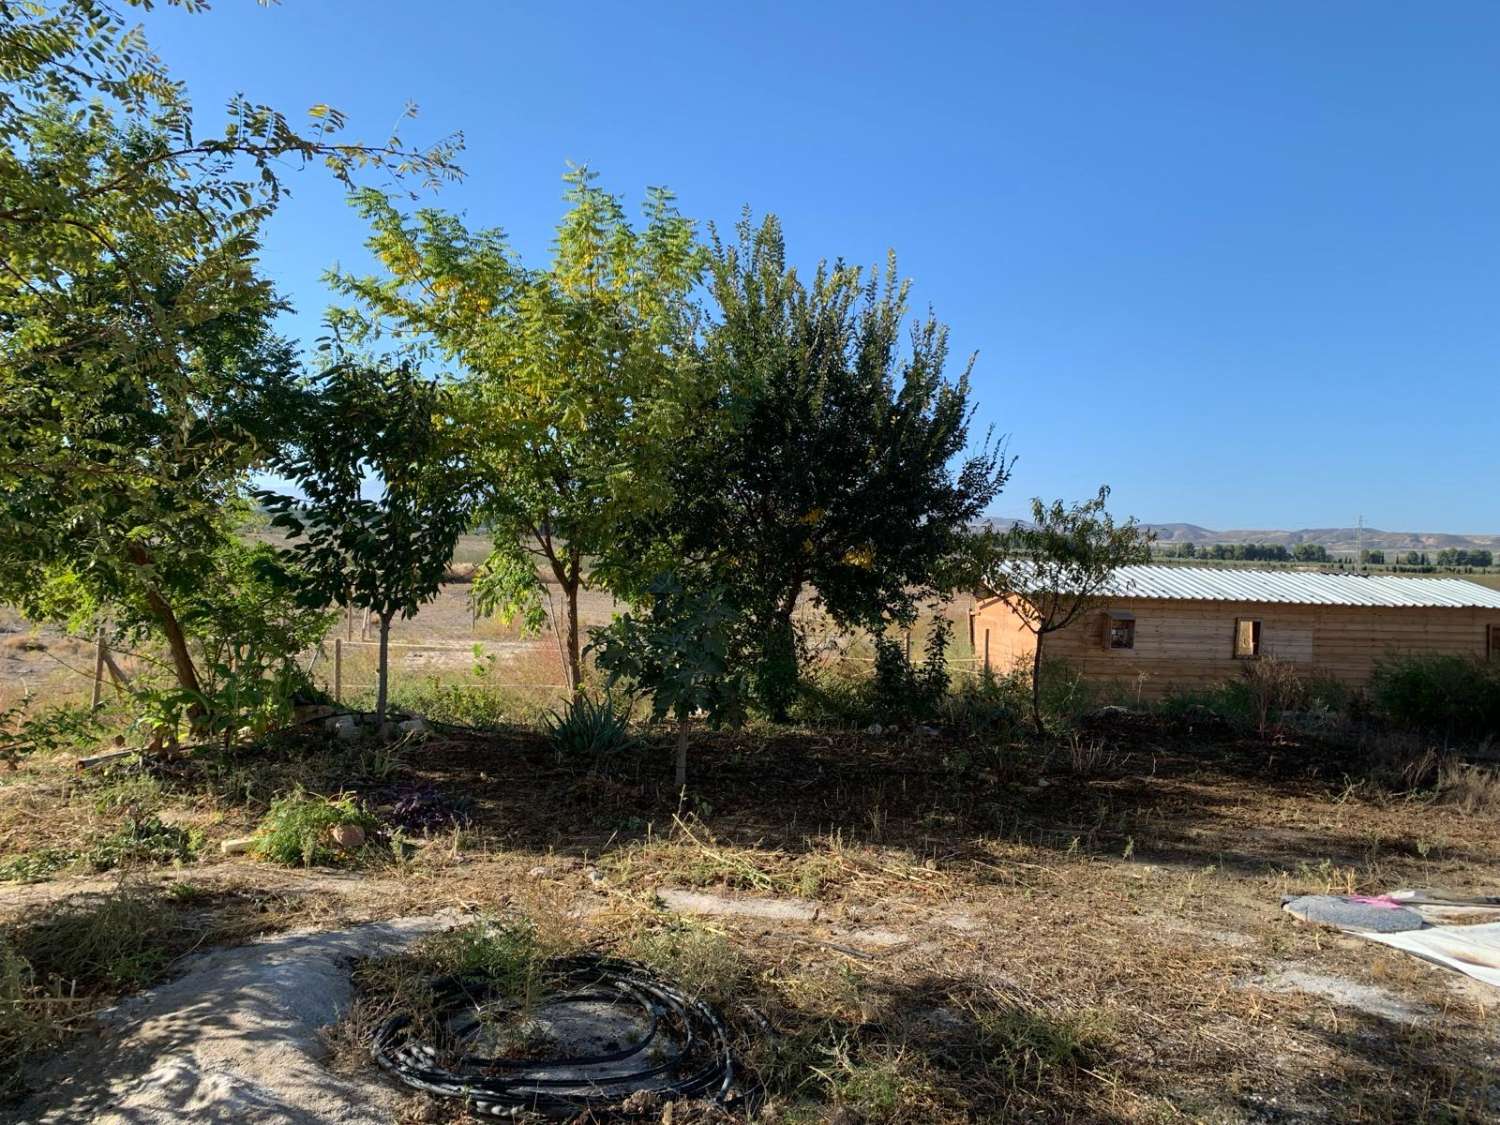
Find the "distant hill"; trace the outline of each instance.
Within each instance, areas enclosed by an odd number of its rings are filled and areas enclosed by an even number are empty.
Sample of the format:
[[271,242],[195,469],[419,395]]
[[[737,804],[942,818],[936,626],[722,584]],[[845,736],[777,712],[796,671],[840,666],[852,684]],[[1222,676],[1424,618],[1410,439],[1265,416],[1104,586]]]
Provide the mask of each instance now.
[[[1254,543],[1292,547],[1302,543],[1320,545],[1332,552],[1353,552],[1361,542],[1366,549],[1432,551],[1447,549],[1487,549],[1500,552],[1500,534],[1461,534],[1426,532],[1396,532],[1367,527],[1361,532],[1355,528],[1311,528],[1295,530],[1255,529],[1214,530],[1193,523],[1147,523],[1142,525],[1155,532],[1160,543],[1192,543],[1196,546],[1229,545]],[[1025,520],[997,517],[986,521],[1001,531]]]

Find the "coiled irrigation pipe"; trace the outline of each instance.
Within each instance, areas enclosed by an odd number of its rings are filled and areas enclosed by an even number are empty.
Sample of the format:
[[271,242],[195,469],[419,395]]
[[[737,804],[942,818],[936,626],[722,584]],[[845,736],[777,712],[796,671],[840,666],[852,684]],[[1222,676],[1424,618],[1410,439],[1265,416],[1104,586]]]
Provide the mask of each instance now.
[[[643,1091],[660,1099],[705,1098],[722,1103],[730,1099],[735,1075],[727,1028],[718,1013],[706,1002],[688,997],[639,963],[582,954],[549,962],[544,973],[549,990],[526,1006],[494,979],[447,976],[432,983],[431,1040],[419,1036],[412,1012],[396,1012],[376,1029],[370,1046],[375,1062],[406,1085],[440,1096],[464,1099],[469,1111],[503,1118],[529,1113],[552,1117],[569,1116],[588,1110],[618,1109],[630,1095]],[[509,1021],[520,1028],[582,1005],[604,1006],[616,1013],[621,1007],[634,1033],[602,1049],[543,1059],[510,1057],[485,1051],[495,1031]]]

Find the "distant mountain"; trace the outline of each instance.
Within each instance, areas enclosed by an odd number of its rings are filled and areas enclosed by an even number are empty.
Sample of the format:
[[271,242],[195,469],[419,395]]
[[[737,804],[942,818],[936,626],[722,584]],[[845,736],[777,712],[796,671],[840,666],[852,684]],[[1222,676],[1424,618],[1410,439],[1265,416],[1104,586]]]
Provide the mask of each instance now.
[[[1292,546],[1303,543],[1322,545],[1331,552],[1353,552],[1361,543],[1365,549],[1432,551],[1447,549],[1487,549],[1500,552],[1500,534],[1460,534],[1425,532],[1396,532],[1367,527],[1361,532],[1356,528],[1311,528],[1295,530],[1253,529],[1216,530],[1189,523],[1145,523],[1144,527],[1155,532],[1159,543],[1192,543],[1196,546],[1229,545],[1253,543]],[[989,525],[1003,531],[1018,523],[1026,525],[1028,521],[996,516],[988,520]]]

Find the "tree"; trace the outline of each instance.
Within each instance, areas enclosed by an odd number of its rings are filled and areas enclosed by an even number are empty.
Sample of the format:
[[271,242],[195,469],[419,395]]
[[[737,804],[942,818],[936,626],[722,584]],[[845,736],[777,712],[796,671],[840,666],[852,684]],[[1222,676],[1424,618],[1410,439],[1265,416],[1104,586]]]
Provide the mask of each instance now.
[[1017,524],[1001,538],[999,564],[990,567],[984,581],[988,593],[1004,598],[1035,638],[1032,673],[1032,718],[1039,734],[1045,731],[1041,710],[1041,680],[1045,637],[1069,626],[1100,605],[1119,567],[1148,561],[1151,537],[1133,518],[1118,526],[1105,508],[1110,490],[1103,485],[1095,498],[1066,507],[1060,499],[1047,506],[1041,499],[1033,499],[1031,526]]
[[968,366],[954,382],[945,378],[948,330],[930,315],[913,324],[904,349],[909,283],[899,281],[893,257],[881,277],[841,265],[821,265],[806,283],[787,265],[781,226],[773,215],[754,228],[746,216],[732,244],[713,237],[708,283],[716,314],[704,333],[703,366],[714,398],[694,416],[672,462],[672,506],[637,530],[638,551],[668,543],[695,585],[723,588],[752,635],[757,697],[771,715],[783,716],[796,688],[799,650],[792,617],[798,599],[809,587],[839,624],[880,629],[891,619],[908,620],[933,584],[934,570],[1002,488],[1009,464],[987,440],[981,452],[964,457],[971,417]]
[[590,647],[599,668],[607,673],[610,686],[628,680],[633,691],[651,696],[653,718],[659,722],[670,715],[677,723],[675,786],[680,790],[685,786],[689,729],[692,716],[701,712],[712,727],[742,722],[745,712],[744,674],[735,655],[736,615],[719,590],[689,590],[675,575],[663,574],[651,582],[648,592],[649,610],[644,614],[626,613],[609,626],[592,630]]
[[335,274],[331,281],[356,303],[344,313],[344,325],[360,340],[388,331],[461,367],[464,422],[476,433],[475,462],[489,482],[480,519],[493,530],[495,548],[479,588],[484,605],[507,612],[535,610],[543,595],[537,564],[545,565],[562,593],[564,659],[572,688],[581,683],[578,593],[594,584],[624,593],[643,590],[655,570],[623,542],[625,529],[664,501],[667,467],[699,401],[692,352],[694,321],[689,295],[701,273],[692,223],[678,213],[668,192],[648,191],[643,229],[631,226],[619,198],[599,189],[586,168],[566,175],[569,209],[559,227],[553,260],[545,270],[526,270],[513,257],[501,231],[470,232],[453,215],[421,210],[410,224],[383,194],[366,191],[357,202],[374,229],[369,244],[388,273],[382,278]]
[[[452,424],[452,391],[421,376],[413,366],[340,358],[306,390],[294,440],[275,458],[273,468],[302,491],[300,499],[262,489],[257,496],[289,539],[286,555],[304,577],[304,596],[310,604],[364,607],[380,617],[377,719],[383,725],[387,706],[389,629],[394,616],[410,617],[438,592],[458,538],[466,530],[473,507],[472,476]],[[372,487],[379,491],[373,499],[364,494]]]
[[291,378],[294,352],[270,327],[281,305],[255,267],[257,229],[282,198],[285,164],[321,160],[347,184],[361,167],[439,178],[453,173],[454,141],[423,152],[407,151],[396,138],[375,147],[340,142],[341,115],[323,105],[310,111],[311,130],[299,133],[281,113],[239,97],[230,101],[222,135],[197,136],[187,96],[116,7],[96,0],[63,0],[47,6],[0,0],[0,419],[0,596],[17,596],[59,570],[73,571],[104,604],[148,614],[165,638],[180,688],[201,693],[201,680],[169,587],[223,544],[220,511],[273,443],[263,402]]

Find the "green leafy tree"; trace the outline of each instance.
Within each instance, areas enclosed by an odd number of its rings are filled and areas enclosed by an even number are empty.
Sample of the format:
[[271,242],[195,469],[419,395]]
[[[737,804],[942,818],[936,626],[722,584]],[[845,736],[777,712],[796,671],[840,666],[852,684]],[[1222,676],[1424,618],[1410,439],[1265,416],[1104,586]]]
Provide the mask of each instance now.
[[623,530],[662,504],[667,493],[666,470],[699,399],[692,347],[695,319],[690,296],[701,269],[692,223],[677,212],[669,192],[650,190],[642,229],[632,226],[618,197],[601,190],[585,168],[566,175],[568,210],[558,228],[553,259],[545,269],[526,269],[516,261],[500,231],[470,232],[453,216],[428,209],[408,221],[383,194],[366,191],[357,202],[374,229],[369,245],[387,271],[384,277],[333,276],[335,286],[355,301],[342,323],[359,340],[388,332],[461,368],[463,421],[475,434],[475,464],[489,483],[480,519],[494,532],[495,552],[482,572],[481,608],[524,613],[539,622],[544,590],[537,568],[543,565],[561,593],[562,645],[571,687],[581,684],[578,595],[593,584],[628,594],[642,590],[654,572],[634,549],[623,549]]
[[1105,485],[1093,499],[1068,506],[1059,500],[1049,504],[1034,498],[1030,525],[1018,524],[989,545],[996,550],[991,564],[984,567],[983,589],[1006,600],[1035,640],[1032,673],[1032,713],[1038,734],[1045,730],[1041,709],[1041,681],[1045,638],[1097,609],[1117,568],[1149,561],[1152,535],[1142,530],[1133,517],[1118,526],[1106,509],[1110,489]]
[[199,693],[203,685],[169,588],[223,545],[218,514],[273,443],[263,400],[287,381],[293,366],[292,350],[270,330],[281,304],[256,269],[257,230],[282,198],[284,168],[319,160],[347,184],[362,167],[435,179],[452,173],[453,142],[416,153],[396,139],[375,146],[341,142],[342,116],[325,106],[314,107],[301,132],[277,111],[236,96],[228,105],[222,134],[204,137],[195,131],[187,95],[116,6],[96,0],[64,0],[48,5],[0,1],[0,597],[17,597],[59,570],[71,570],[106,604],[145,608],[166,641],[180,688]]
[[647,611],[622,615],[609,626],[592,630],[590,647],[598,667],[607,673],[610,686],[627,681],[632,691],[650,696],[653,716],[658,722],[670,716],[677,724],[675,783],[679,790],[686,785],[687,753],[691,718],[701,712],[712,727],[741,722],[745,714],[745,676],[735,655],[739,621],[720,590],[687,588],[675,575],[662,575],[649,584]]
[[889,620],[909,620],[933,583],[934,570],[1003,486],[1009,464],[988,442],[978,454],[965,457],[971,413],[968,368],[952,381],[946,378],[947,329],[929,315],[911,326],[906,348],[908,283],[899,281],[893,258],[882,276],[837,264],[820,266],[806,282],[787,264],[781,226],[773,215],[756,227],[745,217],[733,243],[713,238],[708,281],[716,315],[705,331],[703,362],[713,407],[697,412],[673,459],[673,504],[666,514],[637,532],[641,553],[669,542],[696,584],[723,587],[757,640],[752,653],[758,699],[772,715],[783,716],[796,690],[799,652],[793,614],[799,598],[810,588],[839,624],[881,630]]
[[256,495],[289,540],[285,553],[301,575],[305,600],[315,605],[353,605],[375,612],[380,620],[377,717],[383,724],[387,705],[389,630],[395,615],[410,617],[437,593],[459,536],[467,529],[473,506],[472,476],[452,421],[452,390],[421,376],[413,366],[340,358],[305,393],[295,437],[273,463],[276,471],[302,491],[300,499],[264,489]]

